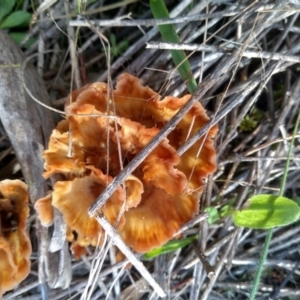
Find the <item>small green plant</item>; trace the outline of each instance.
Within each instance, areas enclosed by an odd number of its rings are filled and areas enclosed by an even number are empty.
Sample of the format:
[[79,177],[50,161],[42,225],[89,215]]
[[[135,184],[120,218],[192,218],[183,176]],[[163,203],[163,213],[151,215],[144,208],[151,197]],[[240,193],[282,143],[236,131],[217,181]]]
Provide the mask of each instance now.
[[[7,29],[11,38],[19,45],[24,38],[27,32],[22,31],[22,28],[25,28],[29,26],[31,18],[31,14],[24,10],[19,10],[20,3],[16,3],[16,0],[0,0],[0,29]],[[33,40],[30,40],[25,47],[29,47]]]
[[234,213],[234,222],[237,226],[248,227],[258,229],[268,229],[265,241],[251,291],[249,299],[254,300],[256,295],[264,265],[268,252],[269,247],[272,237],[274,227],[284,226],[293,223],[299,219],[300,213],[300,209],[297,203],[283,196],[285,188],[292,150],[294,146],[295,137],[299,127],[300,119],[300,114],[299,112],[293,132],[293,136],[290,145],[283,177],[281,183],[279,195],[262,194],[254,196],[249,199],[250,205],[245,209]]
[[250,131],[254,129],[257,125],[257,121],[252,118],[248,115],[242,120],[242,121],[239,126],[240,131],[242,132],[246,131]]
[[207,220],[209,224],[213,224],[219,221],[221,217],[219,212],[218,209],[212,206],[208,207],[207,207],[203,210],[208,214],[208,218]]
[[234,203],[234,199],[233,201],[231,201],[227,204],[218,209],[212,206],[204,208],[204,212],[208,213],[209,217],[208,218],[208,223],[211,224],[217,223],[220,219],[225,218],[233,214],[233,209],[232,207]]
[[239,126],[239,130],[242,132],[249,131],[251,131],[257,127],[259,123],[263,120],[264,116],[264,113],[258,109],[254,107],[250,113],[246,115],[244,119],[242,121]]
[[121,42],[117,43],[116,40],[116,36],[112,33],[111,33],[109,38],[111,46],[111,59],[112,61],[117,57],[120,55],[128,48],[129,44],[128,40],[124,39]]

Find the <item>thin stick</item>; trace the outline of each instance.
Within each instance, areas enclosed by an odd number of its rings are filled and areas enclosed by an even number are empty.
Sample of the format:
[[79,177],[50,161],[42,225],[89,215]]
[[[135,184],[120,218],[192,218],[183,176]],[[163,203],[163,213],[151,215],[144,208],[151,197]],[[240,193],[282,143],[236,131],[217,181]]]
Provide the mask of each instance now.
[[201,214],[190,221],[181,226],[177,232],[172,236],[175,237],[180,234],[181,234],[187,230],[188,229],[193,227],[197,224],[205,220],[209,217],[207,213],[202,213],[204,214]]
[[[236,47],[217,46],[200,44],[180,44],[174,43],[158,42],[160,43],[154,42],[146,42],[146,49],[174,50],[198,51],[230,54]],[[245,50],[241,54],[243,57],[252,58],[268,59],[273,60],[278,60],[282,62],[295,62],[300,63],[300,57],[293,55],[289,55],[282,53],[276,53],[264,51]]]
[[[293,137],[298,138],[300,138],[300,134],[296,134],[295,136],[291,135],[292,136],[288,136],[285,138],[277,138],[271,141],[269,141],[263,144],[251,149],[247,150],[244,154],[244,156],[247,156],[252,154],[256,152],[272,145],[273,144],[274,144],[286,141],[293,139]],[[277,159],[277,157],[274,158]]]
[[156,293],[161,297],[165,297],[166,295],[165,293],[159,285],[154,279],[149,272],[141,262],[137,259],[133,253],[129,248],[123,241],[114,228],[109,222],[103,214],[97,214],[96,218],[98,222],[99,222],[101,226],[110,237],[123,254],[124,254],[133,265],[153,288]]
[[193,249],[195,252],[197,256],[200,260],[203,266],[206,273],[207,273],[207,277],[211,280],[212,279],[215,277],[215,273],[214,270],[210,264],[207,258],[201,250],[200,250],[198,245],[194,241],[193,245]]
[[[68,38],[70,52],[72,69],[71,76],[72,80],[74,75],[74,78],[75,84],[77,89],[79,89],[82,85],[80,74],[76,48],[77,42],[78,32],[79,30],[77,29],[75,34],[74,30],[71,26],[67,26]],[[71,13],[70,12],[70,6],[69,2],[64,2],[65,9],[67,14]],[[71,82],[71,88],[72,90],[72,86],[73,82]]]
[[[253,157],[246,157],[242,155],[239,155],[235,156],[225,160],[218,163],[219,167],[227,164],[239,162],[254,162],[268,160],[274,160],[276,161],[287,160],[287,157],[285,156],[280,156],[273,157],[269,156],[263,157],[259,156]],[[300,161],[300,157],[291,156],[291,159],[294,161],[298,162]],[[300,136],[300,135],[298,136],[299,138]]]
[[236,11],[230,11],[218,13],[206,14],[197,14],[189,16],[184,17],[170,18],[157,19],[133,20],[125,20],[121,19],[105,20],[89,21],[83,20],[73,20],[69,22],[69,26],[73,26],[88,27],[90,24],[90,22],[94,25],[98,26],[121,27],[130,26],[128,27],[143,26],[147,26],[145,27],[172,24],[176,24],[189,22],[196,21],[202,21],[207,19],[220,18],[226,17],[233,16],[240,14],[244,10],[238,10]]
[[215,275],[210,281],[208,284],[206,289],[202,295],[201,300],[205,300],[208,299],[210,293],[217,279],[221,272],[223,264],[225,263],[225,260],[229,254],[231,250],[233,244],[235,240],[235,236],[236,236],[239,230],[238,228],[237,230],[235,230],[232,236],[232,238],[228,244],[227,249],[226,247],[225,252],[222,256],[215,269]]

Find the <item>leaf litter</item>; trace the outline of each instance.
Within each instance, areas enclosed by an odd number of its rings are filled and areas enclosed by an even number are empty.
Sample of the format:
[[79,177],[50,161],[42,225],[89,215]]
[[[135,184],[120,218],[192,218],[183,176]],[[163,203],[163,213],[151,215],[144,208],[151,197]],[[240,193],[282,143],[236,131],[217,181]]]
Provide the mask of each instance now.
[[[296,1],[253,3],[242,3],[228,1],[190,4],[190,1],[169,1],[170,18],[178,19],[175,26],[183,44],[201,46],[201,52],[187,52],[196,81],[203,74],[198,94],[200,101],[211,117],[211,125],[217,122],[219,129],[215,142],[218,155],[218,170],[208,179],[205,192],[201,195],[200,214],[208,207],[215,207],[219,212],[228,204],[234,209],[240,209],[252,195],[259,193],[278,193],[290,138],[300,105],[299,88],[299,36],[298,17],[299,5]],[[160,50],[161,39],[147,5],[123,1],[122,5],[117,8],[99,11],[107,5],[102,6],[96,1],[85,8],[86,13],[76,17],[76,6],[58,1],[38,10],[37,21],[32,24],[28,37],[33,37],[37,40],[25,53],[26,57],[36,55],[31,61],[40,68],[53,108],[63,111],[64,100],[72,90],[90,82],[105,81],[112,85],[120,74],[126,71],[142,79],[145,84],[164,95],[181,96],[186,93],[186,85],[175,70],[168,50]],[[147,272],[159,285],[169,299],[246,299],[250,291],[254,273],[266,232],[252,229],[238,229],[233,226],[232,218],[220,215],[213,224],[208,224],[205,220],[187,227],[181,233],[182,239],[197,234],[198,238],[196,247],[207,257],[207,264],[198,256],[192,243],[173,252],[163,254],[143,263]],[[116,262],[109,237],[103,247],[88,249],[88,253],[80,260],[71,259],[72,279],[68,288],[46,288],[39,282],[37,266],[41,253],[38,247],[34,222],[36,215],[32,209],[29,225],[33,248],[31,273],[18,287],[4,295],[4,299],[114,299],[159,299],[158,295],[149,284],[151,279],[142,277],[136,269],[128,267],[128,260]],[[299,230],[297,224],[275,230],[259,291],[258,299],[297,299],[299,295],[299,256],[298,252]],[[0,148],[1,166],[1,178],[23,178],[15,156],[19,149],[12,150],[10,140],[1,126]],[[299,183],[299,136],[293,152],[286,188],[286,195],[295,200],[300,196]],[[117,44],[128,40],[128,48],[110,63],[107,59],[108,47],[102,44],[100,33],[105,36],[115,35]],[[250,118],[253,107],[265,113],[255,128],[245,131],[238,128],[245,118]],[[182,152],[205,133],[205,129],[190,138],[182,148]],[[212,267],[214,276],[209,279],[206,272]],[[147,42],[158,49],[146,49]],[[203,33],[208,36],[203,45]],[[67,18],[70,13],[73,19]],[[100,27],[96,26],[104,20]]]

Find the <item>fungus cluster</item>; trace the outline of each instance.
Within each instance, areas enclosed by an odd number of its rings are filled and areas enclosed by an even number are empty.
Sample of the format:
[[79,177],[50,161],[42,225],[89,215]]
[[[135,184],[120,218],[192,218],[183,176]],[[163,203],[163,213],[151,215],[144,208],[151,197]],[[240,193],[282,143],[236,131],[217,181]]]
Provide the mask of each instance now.
[[29,214],[28,201],[28,194],[26,184],[19,180],[5,180],[0,182],[0,298],[3,293],[14,288],[18,284],[28,276],[30,269],[30,265],[31,245],[30,240],[26,232],[26,222]]
[[[124,72],[118,79],[116,89],[110,90],[107,84],[99,82],[87,85],[71,93],[65,110],[68,115],[65,120],[61,121],[51,135],[48,148],[44,153],[45,165],[44,177],[48,178],[54,174],[60,174],[62,179],[54,185],[52,193],[36,202],[36,208],[43,225],[50,226],[53,221],[53,206],[60,211],[68,228],[67,239],[81,246],[96,245],[102,230],[96,219],[88,217],[88,208],[114,178],[157,134],[160,130],[180,109],[189,100],[190,94],[180,98],[168,96],[161,100],[159,95],[149,88],[142,86],[139,79]],[[209,132],[180,157],[177,150],[186,140],[206,124],[209,120],[201,104],[197,102],[180,122],[169,136],[161,142],[113,194],[100,210],[117,230],[127,245],[137,252],[146,252],[167,242],[182,225],[193,218],[198,211],[199,196],[203,189],[206,176],[214,172],[216,167],[216,156],[212,140],[218,128],[212,127]]]

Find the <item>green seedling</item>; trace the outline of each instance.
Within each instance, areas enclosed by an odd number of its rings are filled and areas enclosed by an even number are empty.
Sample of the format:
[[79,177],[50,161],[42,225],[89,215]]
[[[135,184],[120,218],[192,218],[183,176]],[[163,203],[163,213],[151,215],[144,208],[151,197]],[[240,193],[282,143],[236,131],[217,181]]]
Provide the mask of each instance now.
[[128,47],[129,46],[129,42],[125,39],[118,43],[116,41],[116,36],[112,33],[111,33],[109,38],[111,46],[111,59],[113,62],[114,58],[115,58],[122,54]]
[[298,131],[300,120],[300,115],[299,113],[294,127],[293,134],[288,153],[287,160],[285,165],[284,172],[281,182],[279,195],[256,195],[249,200],[250,204],[249,207],[239,212],[234,212],[234,221],[236,225],[245,227],[258,228],[266,228],[268,230],[253,283],[249,298],[249,300],[254,300],[256,296],[260,281],[261,276],[268,252],[272,237],[274,227],[287,225],[293,223],[299,219],[300,211],[299,207],[297,203],[283,196],[285,188],[292,150],[294,146],[295,138]]
[[250,113],[246,115],[244,119],[242,121],[239,126],[239,129],[241,132],[250,131],[254,130],[263,119],[264,117],[264,113],[258,109],[254,107]]

